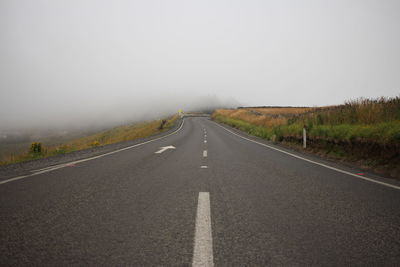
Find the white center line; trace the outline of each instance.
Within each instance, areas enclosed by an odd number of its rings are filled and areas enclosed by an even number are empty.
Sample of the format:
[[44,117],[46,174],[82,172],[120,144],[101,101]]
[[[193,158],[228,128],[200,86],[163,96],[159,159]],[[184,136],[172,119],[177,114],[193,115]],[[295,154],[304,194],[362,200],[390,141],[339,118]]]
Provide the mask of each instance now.
[[195,227],[194,250],[193,254],[192,267],[203,266],[214,266],[213,257],[212,239],[211,224],[210,205],[210,201],[209,192],[199,192],[197,211]]
[[203,157],[207,157],[207,150],[204,150],[203,153]]
[[209,167],[204,165],[199,167],[205,169]]

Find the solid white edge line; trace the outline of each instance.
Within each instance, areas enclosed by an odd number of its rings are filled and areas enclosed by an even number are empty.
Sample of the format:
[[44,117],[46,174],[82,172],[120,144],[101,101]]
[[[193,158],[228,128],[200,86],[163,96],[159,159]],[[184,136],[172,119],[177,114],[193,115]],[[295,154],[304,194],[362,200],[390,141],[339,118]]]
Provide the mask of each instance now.
[[283,150],[274,147],[263,143],[259,142],[253,140],[242,136],[238,134],[215,122],[216,125],[237,136],[248,141],[261,145],[266,147],[286,154],[291,156],[311,163],[342,173],[361,179],[378,184],[393,188],[399,190],[400,190],[400,186],[398,186],[391,184],[375,180],[376,179],[369,178],[364,176],[360,176],[347,171],[342,170],[325,164],[321,163],[308,159],[302,157]]
[[165,138],[174,134],[181,130],[184,124],[185,120],[183,118],[182,123],[178,129],[171,133],[167,135],[163,136],[141,143],[133,145],[116,150],[99,155],[92,157],[87,158],[71,162],[65,163],[58,165],[52,166],[37,170],[34,170],[34,173],[26,175],[19,176],[0,181],[0,185],[3,184],[14,181],[33,176],[48,172],[62,168],[66,167],[72,164],[77,164],[83,162],[88,161],[99,158],[116,153],[143,145],[152,142]]
[[29,171],[32,172],[37,172],[46,170],[58,167],[62,165],[66,165],[64,164],[57,164],[59,165],[55,165],[39,169]]
[[212,237],[211,222],[210,203],[210,199],[209,192],[199,192],[197,210],[195,225],[195,231],[194,244],[192,264],[193,267],[202,266],[214,266],[213,257]]

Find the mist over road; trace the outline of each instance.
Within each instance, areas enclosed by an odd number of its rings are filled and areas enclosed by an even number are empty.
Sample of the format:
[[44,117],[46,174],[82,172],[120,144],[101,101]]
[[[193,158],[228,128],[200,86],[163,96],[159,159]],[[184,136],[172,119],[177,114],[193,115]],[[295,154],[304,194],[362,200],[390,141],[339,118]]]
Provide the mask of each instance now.
[[367,175],[373,182],[345,174],[357,171],[334,165],[332,169],[316,164],[319,160],[292,152],[296,157],[251,141],[240,133],[224,128],[204,117],[184,118],[184,124],[174,133],[150,142],[101,157],[75,163],[50,171],[0,184],[0,265],[70,265],[193,266],[205,265],[213,266],[393,266],[400,262],[400,192],[398,183]]

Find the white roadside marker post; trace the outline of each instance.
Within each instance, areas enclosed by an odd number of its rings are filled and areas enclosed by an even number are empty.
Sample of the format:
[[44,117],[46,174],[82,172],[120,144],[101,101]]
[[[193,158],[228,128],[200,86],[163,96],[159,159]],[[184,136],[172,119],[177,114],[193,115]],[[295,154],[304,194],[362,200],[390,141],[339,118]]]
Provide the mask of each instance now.
[[306,140],[307,142],[306,137],[306,128],[304,125],[303,130],[303,147],[305,150],[306,146]]

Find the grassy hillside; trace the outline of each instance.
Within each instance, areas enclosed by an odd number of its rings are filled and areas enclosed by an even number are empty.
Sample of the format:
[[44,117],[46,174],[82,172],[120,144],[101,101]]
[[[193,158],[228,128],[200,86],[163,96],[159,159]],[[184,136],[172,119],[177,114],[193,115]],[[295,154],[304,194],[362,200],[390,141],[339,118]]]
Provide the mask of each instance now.
[[365,167],[370,167],[392,176],[400,176],[400,96],[395,98],[361,99],[347,102],[343,105],[313,108],[244,108],[232,110],[216,110],[212,116],[216,120],[247,132],[253,135],[270,140],[300,147],[302,140],[302,128],[306,127],[308,135],[308,150],[325,154],[332,157],[358,162]]
[[[51,156],[89,148],[111,144],[119,142],[133,140],[150,136],[170,129],[175,123],[178,118],[178,114],[163,120],[158,120],[130,125],[116,127],[102,132],[79,138],[73,140],[59,145],[49,145],[45,143],[41,144],[41,152],[34,151],[33,147],[26,146],[25,152],[5,156],[0,159],[0,165],[21,162],[34,159],[47,157]],[[39,143],[41,140],[37,140]]]

